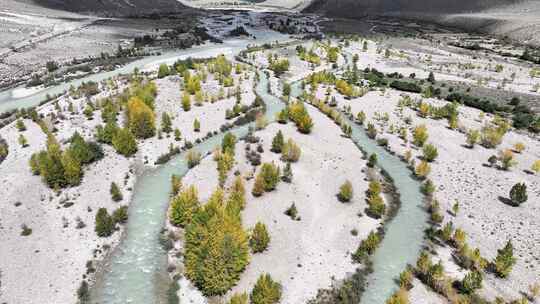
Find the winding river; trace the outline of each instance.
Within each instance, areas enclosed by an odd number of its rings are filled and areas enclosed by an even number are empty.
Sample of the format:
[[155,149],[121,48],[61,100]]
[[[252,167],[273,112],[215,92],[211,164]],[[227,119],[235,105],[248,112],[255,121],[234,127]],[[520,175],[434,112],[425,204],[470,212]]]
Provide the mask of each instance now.
[[[169,202],[170,178],[172,174],[183,176],[188,170],[184,154],[180,154],[166,164],[145,172],[137,181],[129,209],[129,219],[123,239],[107,263],[105,272],[97,287],[93,289],[93,302],[110,304],[121,303],[166,303],[167,275],[167,255],[159,242],[160,232],[166,219],[166,210]],[[423,242],[423,230],[427,227],[426,214],[422,208],[423,197],[419,190],[420,183],[413,178],[405,164],[366,136],[364,130],[359,126],[351,122],[352,130],[352,139],[358,147],[370,154],[377,153],[378,163],[392,178],[401,196],[401,208],[391,222],[385,226],[386,233],[381,245],[372,257],[374,272],[368,276],[368,287],[362,296],[362,302],[371,304],[382,303],[397,289],[394,281],[408,263],[414,263],[421,249]],[[14,109],[38,105],[49,94],[57,94],[67,90],[72,85],[76,86],[85,81],[99,81],[120,74],[132,72],[136,68],[143,69],[156,67],[161,63],[171,63],[179,59],[190,57],[210,57],[222,53],[236,54],[254,40],[237,39],[225,41],[223,45],[204,45],[185,50],[140,59],[114,71],[95,74],[57,86],[30,93],[21,88],[0,92],[0,113]],[[264,73],[260,73],[260,81],[256,87],[256,91],[263,99],[267,106],[266,117],[271,121],[284,105],[279,99],[267,93],[268,79]],[[195,146],[194,149],[205,155],[221,142],[223,134],[219,134]],[[282,41],[287,37],[274,32],[255,32],[257,44],[278,40]],[[238,137],[245,135],[248,129],[247,125],[229,130]],[[299,94],[299,85],[293,87],[293,93]]]
[[[427,227],[427,215],[423,207],[423,195],[420,191],[420,182],[414,178],[404,162],[377,144],[375,140],[368,138],[363,128],[343,115],[341,116],[349,122],[352,129],[351,139],[358,147],[369,155],[375,153],[377,157],[377,164],[392,177],[394,184],[400,195],[401,206],[394,218],[385,224],[385,235],[379,247],[371,257],[373,264],[373,272],[367,276],[367,287],[362,296],[362,303],[371,304],[383,304],[397,289],[395,281],[408,264],[414,264],[422,248],[424,231]],[[297,96],[301,94],[300,81],[292,85],[292,95]]]

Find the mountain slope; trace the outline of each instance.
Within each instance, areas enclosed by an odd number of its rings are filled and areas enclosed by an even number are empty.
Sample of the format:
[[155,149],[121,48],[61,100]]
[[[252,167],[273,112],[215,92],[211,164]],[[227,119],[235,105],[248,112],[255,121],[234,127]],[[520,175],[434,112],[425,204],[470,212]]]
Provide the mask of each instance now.
[[30,0],[35,3],[44,7],[55,9],[81,13],[94,14],[109,16],[125,16],[141,14],[162,13],[169,13],[180,12],[188,8],[176,0]]

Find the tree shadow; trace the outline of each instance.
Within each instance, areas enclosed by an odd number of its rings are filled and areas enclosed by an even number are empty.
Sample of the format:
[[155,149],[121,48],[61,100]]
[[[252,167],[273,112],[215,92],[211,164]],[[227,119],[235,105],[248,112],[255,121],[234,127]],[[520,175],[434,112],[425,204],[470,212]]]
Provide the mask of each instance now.
[[516,204],[515,204],[508,198],[500,196],[498,196],[498,200],[505,204],[510,206],[512,207],[516,207]]

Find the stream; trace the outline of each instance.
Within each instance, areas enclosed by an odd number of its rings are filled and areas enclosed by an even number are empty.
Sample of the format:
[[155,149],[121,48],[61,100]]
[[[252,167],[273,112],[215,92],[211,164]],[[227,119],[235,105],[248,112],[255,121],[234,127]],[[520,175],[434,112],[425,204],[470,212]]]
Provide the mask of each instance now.
[[[406,268],[407,264],[415,264],[423,245],[424,230],[428,228],[427,219],[427,214],[423,208],[423,195],[420,191],[420,182],[413,177],[406,164],[396,156],[390,153],[367,136],[363,128],[343,115],[342,116],[352,128],[351,140],[362,150],[369,155],[375,153],[377,157],[377,165],[384,170],[392,177],[394,184],[400,195],[401,206],[393,219],[385,224],[385,235],[379,247],[370,258],[373,263],[373,272],[367,276],[367,287],[362,296],[362,303],[371,304],[382,304],[398,289],[394,279],[399,279],[399,274]],[[300,86],[301,82],[292,83],[292,96],[299,96],[302,91]]]
[[[160,232],[166,219],[166,211],[169,203],[171,187],[170,179],[173,174],[183,176],[189,171],[185,157],[185,153],[182,153],[167,163],[143,174],[137,181],[129,209],[129,220],[126,227],[125,237],[120,244],[109,261],[103,278],[94,289],[93,299],[99,303],[115,304],[134,303],[166,303],[167,275],[167,253],[159,243]],[[256,85],[256,91],[266,103],[266,116],[269,121],[273,120],[275,116],[285,105],[276,97],[268,94],[267,89],[268,79],[265,73],[260,72],[260,82]],[[224,133],[220,133],[201,143],[194,146],[195,150],[205,155],[221,144]],[[254,123],[234,128],[228,131],[239,137],[247,135],[249,126]]]

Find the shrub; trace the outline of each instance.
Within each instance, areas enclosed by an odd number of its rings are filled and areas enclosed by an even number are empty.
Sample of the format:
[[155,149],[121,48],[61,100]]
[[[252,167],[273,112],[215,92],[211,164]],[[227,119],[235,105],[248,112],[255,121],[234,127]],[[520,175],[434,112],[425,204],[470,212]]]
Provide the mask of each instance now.
[[340,186],[340,190],[338,194],[338,199],[342,202],[348,202],[352,199],[353,195],[353,189],[352,184],[351,182],[347,180],[345,183]]
[[409,92],[416,93],[420,93],[422,92],[422,88],[420,86],[413,82],[395,80],[390,83],[390,87],[394,89]]
[[163,132],[168,133],[172,132],[172,122],[170,117],[168,113],[164,112],[163,111],[162,116],[161,127]]
[[264,274],[259,277],[250,295],[250,304],[274,304],[279,302],[281,298],[281,292],[282,288],[280,284],[274,281],[269,274]]
[[200,128],[201,128],[200,122],[199,120],[195,118],[193,124],[193,128],[195,132],[200,132]]
[[18,119],[16,123],[16,127],[20,133],[21,132],[22,132],[26,130],[26,127],[22,119]]
[[77,290],[77,297],[79,301],[80,304],[86,304],[90,302],[90,295],[89,288],[88,284],[86,280],[83,280],[81,283],[80,287]]
[[191,108],[191,97],[188,92],[184,92],[181,103],[182,103],[182,107],[185,112],[189,112]]
[[22,224],[21,227],[22,231],[21,232],[21,236],[28,236],[32,234],[32,229],[27,226],[26,224]]
[[436,159],[438,155],[438,151],[436,147],[431,144],[428,144],[423,146],[423,157],[427,162],[431,162],[435,160]]
[[171,208],[169,216],[171,224],[177,226],[184,227],[189,224],[193,217],[198,211],[200,207],[200,202],[199,204],[197,189],[193,185],[182,191],[176,196],[172,200],[170,209]]
[[262,176],[260,175],[258,175],[255,179],[254,184],[252,190],[252,195],[256,197],[259,197],[263,195],[265,191],[264,188],[264,180]]
[[510,199],[512,203],[516,206],[518,206],[527,201],[528,198],[527,193],[527,187],[525,183],[517,183],[511,188],[510,193]]
[[98,236],[101,237],[107,237],[111,235],[114,231],[115,224],[113,219],[109,214],[106,208],[99,208],[95,218],[95,230]]
[[112,182],[110,188],[110,193],[113,201],[117,202],[122,200],[123,198],[123,196],[119,188],[115,182]]
[[287,139],[289,140],[283,145],[282,150],[282,160],[283,160],[287,162],[297,162],[299,159],[301,154],[301,150],[299,146],[291,139]]
[[313,122],[302,102],[298,101],[289,104],[288,108],[289,118],[296,124],[298,131],[304,134],[309,134],[313,126]]
[[435,190],[435,186],[432,181],[428,179],[422,184],[421,189],[422,193],[426,194],[424,195],[429,195],[433,194]]
[[249,241],[249,245],[254,253],[258,253],[262,252],[266,250],[270,241],[270,237],[264,224],[260,222],[257,222],[252,233]]

